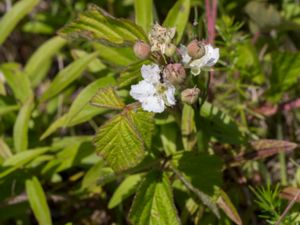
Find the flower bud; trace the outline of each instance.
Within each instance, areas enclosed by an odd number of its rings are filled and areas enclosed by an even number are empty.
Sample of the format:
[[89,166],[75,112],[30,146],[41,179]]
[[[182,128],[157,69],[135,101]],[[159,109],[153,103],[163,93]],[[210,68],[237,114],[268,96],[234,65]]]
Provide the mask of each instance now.
[[178,63],[174,63],[176,64],[168,64],[165,68],[163,72],[164,78],[174,85],[183,83],[186,77],[186,73],[184,68],[182,64]]
[[137,41],[139,42],[136,42],[133,48],[135,55],[140,59],[146,59],[148,58],[150,54],[150,50],[151,50],[149,45],[148,44],[141,41]]
[[177,48],[174,44],[170,43],[166,45],[165,54],[165,55],[169,57],[173,56],[176,51],[176,47]]
[[197,100],[199,96],[200,90],[201,89],[195,88],[191,88],[189,89],[185,89],[181,94],[181,98],[182,102],[190,104],[194,104]]
[[192,41],[188,44],[187,49],[188,55],[194,59],[198,59],[205,55],[205,48],[203,42],[201,42],[195,39],[195,40]]

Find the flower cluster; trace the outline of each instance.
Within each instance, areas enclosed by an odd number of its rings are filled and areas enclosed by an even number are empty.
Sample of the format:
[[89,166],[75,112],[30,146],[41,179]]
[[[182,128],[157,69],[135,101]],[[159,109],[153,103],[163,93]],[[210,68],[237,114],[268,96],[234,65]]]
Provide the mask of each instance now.
[[142,79],[138,84],[131,86],[130,95],[141,103],[143,110],[151,112],[160,113],[164,111],[167,106],[173,106],[176,104],[175,95],[175,91],[186,87],[181,93],[181,100],[186,103],[193,104],[197,101],[200,91],[197,87],[187,88],[185,82],[189,72],[194,76],[199,75],[201,71],[210,69],[219,59],[219,48],[213,48],[212,45],[204,41],[192,40],[187,46],[181,45],[178,49],[173,42],[176,32],[175,28],[167,28],[163,27],[158,24],[155,24],[149,34],[149,44],[141,41],[137,42],[134,47],[134,51],[137,57],[144,60],[149,59],[153,61],[153,63],[149,65],[143,65],[141,69]]

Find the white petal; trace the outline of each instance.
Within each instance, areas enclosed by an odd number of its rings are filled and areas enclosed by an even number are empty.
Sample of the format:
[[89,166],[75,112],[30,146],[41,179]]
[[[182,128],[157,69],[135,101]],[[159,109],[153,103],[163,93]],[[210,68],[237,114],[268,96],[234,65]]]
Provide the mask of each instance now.
[[209,66],[210,67],[212,66],[218,61],[219,57],[219,48],[214,48],[209,44],[208,46],[207,44],[206,51],[207,53],[206,54],[207,62],[206,60],[205,66]]
[[142,77],[147,81],[151,83],[158,83],[160,79],[160,69],[158,65],[156,64],[152,64],[150,65],[143,65],[141,69]]
[[169,85],[165,93],[167,102],[166,104],[170,106],[175,105],[176,101],[174,96],[175,92],[175,87],[173,85]]
[[147,98],[142,102],[142,108],[146,111],[158,113],[160,113],[164,111],[165,107],[163,100],[163,99],[157,96],[151,96]]
[[183,45],[181,45],[180,48],[180,50],[179,50],[182,57],[182,62],[183,64],[187,64],[191,61],[191,57],[188,55],[187,51],[187,47]]
[[139,84],[133,85],[131,86],[130,95],[135,99],[140,101],[141,102],[146,98],[150,96],[153,96],[156,92],[156,90],[154,86],[150,83],[144,80],[143,80],[138,83]]

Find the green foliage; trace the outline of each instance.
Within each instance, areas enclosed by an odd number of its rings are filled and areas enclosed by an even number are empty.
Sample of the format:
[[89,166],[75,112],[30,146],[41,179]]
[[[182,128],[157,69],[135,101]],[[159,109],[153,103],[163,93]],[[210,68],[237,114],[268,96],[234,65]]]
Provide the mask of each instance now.
[[170,182],[165,174],[155,171],[146,176],[146,177],[142,182],[139,188],[130,211],[129,218],[133,224],[140,225],[155,224],[159,225],[168,224],[173,224],[175,225],[180,224],[179,219],[177,215],[173,201],[173,199]]
[[135,13],[135,20],[136,24],[143,28],[143,29],[145,32],[149,32],[153,23],[153,10],[152,12],[153,4],[153,0],[136,0],[134,1]]
[[42,187],[39,181],[35,176],[31,179],[26,181],[26,190],[30,205],[40,225],[52,225],[49,207],[48,206],[46,196]]

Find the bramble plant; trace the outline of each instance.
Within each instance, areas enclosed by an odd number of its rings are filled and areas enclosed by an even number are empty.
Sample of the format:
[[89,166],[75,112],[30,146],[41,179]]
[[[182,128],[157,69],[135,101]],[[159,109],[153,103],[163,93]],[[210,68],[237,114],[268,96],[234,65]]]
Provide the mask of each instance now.
[[94,2],[86,0],[64,1],[21,0],[0,3],[0,11],[3,15],[0,22],[0,81],[0,224],[41,225],[64,224],[130,224],[137,225],[222,224],[274,224],[299,224],[300,170],[297,151],[300,131],[299,94],[300,57],[299,48],[300,6],[292,0],[281,0],[277,3],[254,1],[181,0],[173,1],[133,0],[124,1],[114,0]]

